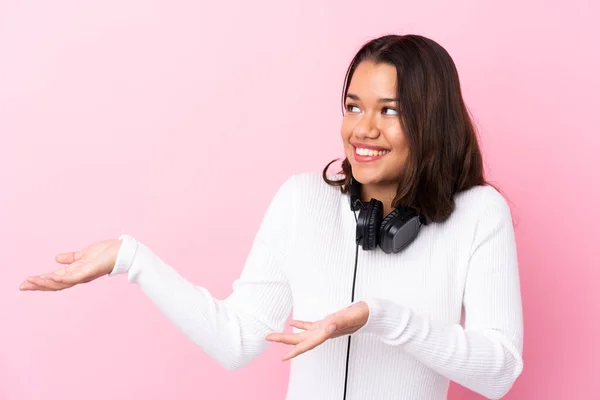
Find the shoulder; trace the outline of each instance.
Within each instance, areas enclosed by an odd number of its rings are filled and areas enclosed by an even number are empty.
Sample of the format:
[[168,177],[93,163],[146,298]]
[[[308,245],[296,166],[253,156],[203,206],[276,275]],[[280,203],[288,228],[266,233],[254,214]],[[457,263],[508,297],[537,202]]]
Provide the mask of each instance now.
[[490,185],[480,185],[471,188],[455,195],[456,208],[467,208],[471,210],[494,210],[497,212],[504,212],[509,211],[509,206],[504,196],[494,187]]
[[508,202],[502,193],[497,189],[490,185],[477,186],[457,194],[455,197],[455,210],[453,218],[459,225],[467,221],[480,234],[485,231],[492,232],[501,229],[507,229],[512,232],[513,226],[513,216]]
[[462,192],[458,193],[455,197],[456,208],[473,211],[477,211],[478,214],[483,214],[490,213],[502,215],[510,215],[510,207],[505,197],[494,186],[488,185],[482,185],[480,186],[476,186]]
[[[278,189],[273,202],[279,204],[286,204],[278,208],[285,208],[286,212],[289,216],[292,212],[298,218],[305,216],[307,212],[311,215],[320,215],[332,212],[339,207],[340,201],[343,195],[341,191],[340,187],[328,184],[323,178],[322,173],[310,172],[303,172],[290,175],[285,179]],[[334,176],[336,180],[342,176]],[[328,175],[328,178],[333,178]]]
[[[301,172],[290,175],[287,181],[294,181],[296,185],[300,185],[299,188],[310,189],[324,189],[332,187],[323,179],[322,173],[318,172]],[[328,175],[328,178],[333,179],[339,179],[343,178],[343,175],[335,174],[337,175]]]
[[[298,200],[317,199],[324,202],[327,198],[338,199],[341,193],[340,188],[329,184],[324,180],[321,173],[313,172],[303,172],[290,175],[285,181],[282,186],[287,192],[293,192],[294,195]],[[327,178],[334,179],[340,179],[344,176],[338,175],[332,175]]]

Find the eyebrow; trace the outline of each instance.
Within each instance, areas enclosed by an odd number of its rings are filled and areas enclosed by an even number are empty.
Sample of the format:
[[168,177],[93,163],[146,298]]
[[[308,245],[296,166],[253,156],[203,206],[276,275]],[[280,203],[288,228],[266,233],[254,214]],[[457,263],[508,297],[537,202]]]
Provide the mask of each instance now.
[[[385,103],[394,102],[394,103],[398,102],[398,99],[394,98],[381,98],[377,101],[381,103]],[[358,101],[360,100],[359,96],[356,95],[348,92],[347,97],[353,100]]]

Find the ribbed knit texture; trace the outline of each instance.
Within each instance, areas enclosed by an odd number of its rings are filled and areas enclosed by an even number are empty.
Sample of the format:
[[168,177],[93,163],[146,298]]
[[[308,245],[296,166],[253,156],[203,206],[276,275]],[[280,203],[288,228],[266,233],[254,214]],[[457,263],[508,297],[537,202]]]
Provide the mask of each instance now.
[[[445,400],[450,379],[491,399],[500,398],[508,391],[522,370],[522,311],[516,247],[510,210],[503,197],[492,187],[476,187],[457,196],[455,210],[448,222],[424,226],[415,242],[399,254],[386,254],[379,250],[359,252],[355,300],[366,300],[370,309],[369,321],[352,337],[347,400]],[[215,299],[206,288],[192,284],[131,235],[122,235],[123,242],[112,275],[127,274],[129,281],[136,284],[173,323],[208,354],[229,370],[245,366],[263,352],[269,344],[264,338],[268,333],[283,331],[291,311],[295,319],[316,321],[350,304],[355,252],[355,217],[349,206],[348,197],[324,182],[319,174],[306,173],[292,176],[282,185],[266,212],[241,275],[234,283],[232,293],[224,300]],[[329,340],[312,350],[292,359],[287,400],[342,400],[347,340],[346,336]],[[202,260],[189,260],[202,268]],[[223,253],[222,263],[227,264],[228,255]]]

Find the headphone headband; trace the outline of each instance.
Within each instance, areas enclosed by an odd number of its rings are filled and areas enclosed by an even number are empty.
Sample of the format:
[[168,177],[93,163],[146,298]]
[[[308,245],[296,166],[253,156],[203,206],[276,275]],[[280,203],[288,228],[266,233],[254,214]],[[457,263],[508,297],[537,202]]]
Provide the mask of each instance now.
[[350,188],[350,206],[352,211],[356,211],[360,209],[364,209],[365,205],[361,199],[361,184],[354,179],[354,177],[351,177]]

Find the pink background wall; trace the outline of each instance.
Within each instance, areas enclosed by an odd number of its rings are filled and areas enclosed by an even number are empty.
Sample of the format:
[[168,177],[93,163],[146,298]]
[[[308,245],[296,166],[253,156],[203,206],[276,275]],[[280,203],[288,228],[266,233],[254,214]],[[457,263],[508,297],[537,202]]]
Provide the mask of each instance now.
[[[436,39],[451,52],[460,70],[465,95],[480,128],[490,177],[507,193],[516,215],[525,311],[525,370],[507,399],[583,400],[600,398],[600,262],[598,238],[600,104],[599,9],[596,1],[507,2],[457,1],[243,1],[218,2],[125,0],[81,1],[4,1],[0,1],[0,242],[2,246],[2,277],[0,281],[0,394],[1,400],[198,399],[283,399],[288,367],[277,360],[285,349],[276,345],[250,367],[232,373],[219,367],[175,329],[137,288],[120,279],[106,279],[59,293],[21,293],[16,289],[25,276],[54,269],[54,254],[127,232],[139,238],[189,279],[210,289],[218,297],[226,296],[239,273],[264,209],[279,184],[291,173],[320,169],[327,161],[342,154],[339,138],[341,83],[349,59],[364,41],[384,33],[421,33]],[[451,399],[479,398],[453,385]],[[231,218],[245,221],[238,231],[229,230]]]

